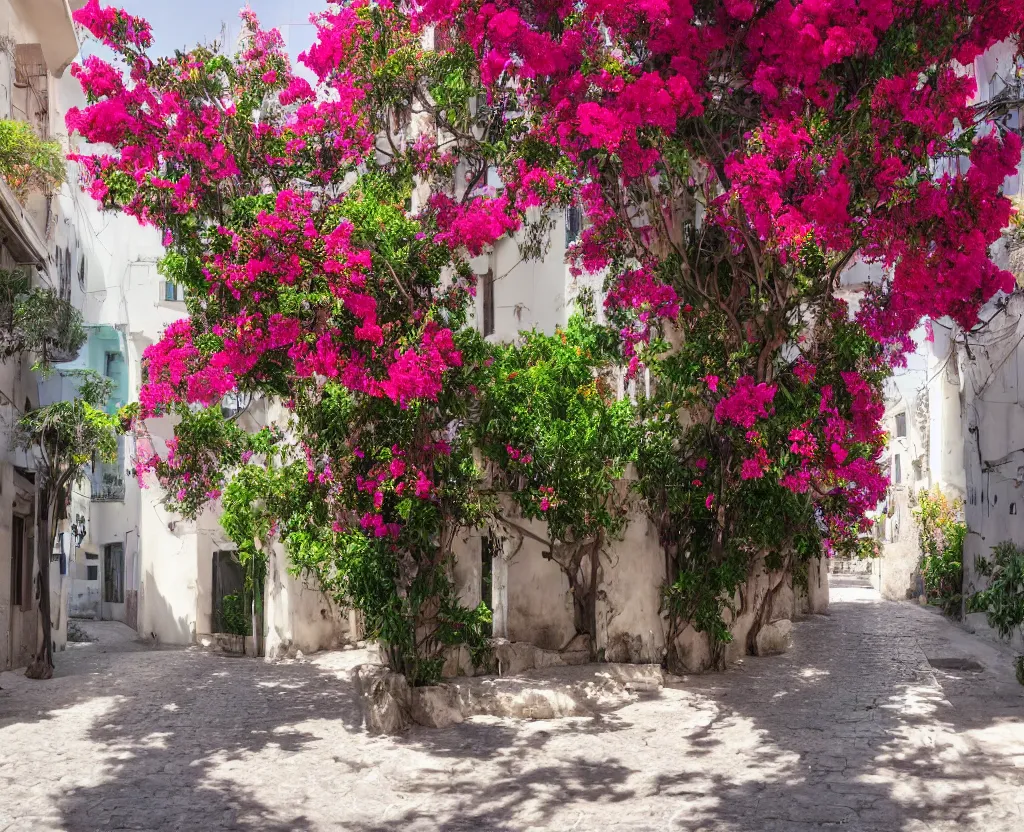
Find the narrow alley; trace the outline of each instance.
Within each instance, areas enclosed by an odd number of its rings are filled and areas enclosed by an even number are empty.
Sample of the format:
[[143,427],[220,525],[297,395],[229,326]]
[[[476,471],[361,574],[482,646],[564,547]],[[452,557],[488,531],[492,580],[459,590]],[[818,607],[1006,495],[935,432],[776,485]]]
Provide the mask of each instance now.
[[0,831],[222,829],[285,830],[672,830],[796,832],[836,828],[868,832],[932,830],[1019,830],[1024,827],[1024,691],[1013,679],[1009,653],[965,633],[929,609],[878,600],[873,590],[849,583],[833,587],[832,614],[798,622],[793,650],[782,657],[746,660],[726,674],[689,677],[603,718],[529,722],[478,718],[447,730],[417,728],[400,738],[371,738],[363,730],[350,670],[366,658],[362,650],[325,653],[304,661],[267,663],[180,649],[151,649],[128,639],[117,623],[86,624],[98,641],[59,656],[57,679],[40,684],[13,673],[0,674]]

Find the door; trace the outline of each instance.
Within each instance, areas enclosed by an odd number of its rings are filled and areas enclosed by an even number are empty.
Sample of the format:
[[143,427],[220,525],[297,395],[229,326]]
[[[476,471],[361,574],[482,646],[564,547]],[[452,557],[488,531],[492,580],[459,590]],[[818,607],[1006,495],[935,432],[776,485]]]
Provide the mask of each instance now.
[[104,550],[103,600],[102,618],[106,620],[124,620],[125,615],[124,602],[124,548],[121,542],[105,545]]
[[252,628],[248,618],[251,612],[245,592],[245,574],[236,554],[230,551],[219,551],[214,553],[213,562],[213,602],[211,626],[215,633],[247,634]]
[[7,652],[5,665],[7,669],[20,665],[22,656],[26,647],[24,640],[25,621],[24,610],[31,611],[33,564],[27,560],[31,552],[26,539],[26,518],[18,514],[12,516],[10,594]]

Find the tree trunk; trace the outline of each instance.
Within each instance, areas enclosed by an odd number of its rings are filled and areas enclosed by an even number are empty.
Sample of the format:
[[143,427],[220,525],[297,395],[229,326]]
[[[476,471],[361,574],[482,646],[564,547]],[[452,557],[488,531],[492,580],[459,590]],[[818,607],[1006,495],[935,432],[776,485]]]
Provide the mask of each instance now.
[[775,600],[780,590],[791,577],[791,558],[787,558],[783,563],[778,581],[767,589],[761,604],[756,610],[753,622],[747,636],[747,653],[751,655],[757,655],[757,638],[760,632],[770,623]]
[[[603,540],[603,533],[599,533],[596,539],[589,544],[568,544],[572,552],[571,558],[565,559],[552,556],[552,560],[561,568],[568,582],[573,602],[574,622],[577,637],[582,635],[587,637],[589,651],[592,659],[596,659],[597,655],[596,641],[597,637],[597,596],[599,581],[600,551]],[[584,557],[589,557],[589,570],[584,567]],[[584,554],[584,547],[589,548],[589,553]]]
[[592,660],[597,658],[597,634],[598,630],[597,609],[597,597],[599,581],[600,563],[600,554],[603,537],[603,533],[599,532],[590,551],[590,575],[586,601],[589,636],[589,648]]
[[40,680],[52,678],[54,666],[53,659],[52,624],[50,598],[50,556],[55,535],[57,504],[56,496],[47,490],[40,493],[36,508],[36,528],[35,543],[38,574],[39,599],[38,610],[39,617],[37,631],[38,637],[37,650],[31,663],[26,670],[26,677]]

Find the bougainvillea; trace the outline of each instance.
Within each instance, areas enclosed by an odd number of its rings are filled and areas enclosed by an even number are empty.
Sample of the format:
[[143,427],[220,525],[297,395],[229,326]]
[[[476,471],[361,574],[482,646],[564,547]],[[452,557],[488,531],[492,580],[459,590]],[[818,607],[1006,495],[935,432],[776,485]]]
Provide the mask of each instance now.
[[[648,367],[654,393],[643,407],[649,429],[640,459],[641,486],[680,576],[666,591],[670,615],[728,639],[721,614],[762,554],[775,566],[798,568],[800,559],[852,545],[887,483],[879,465],[882,380],[911,346],[909,335],[924,315],[972,324],[982,303],[1014,281],[990,261],[989,250],[1011,215],[1000,186],[1020,162],[1021,140],[994,123],[979,123],[971,104],[976,85],[965,68],[992,45],[1022,31],[1024,2],[877,0],[719,0],[705,3],[481,0],[423,0],[414,24],[435,28],[435,43],[471,48],[484,92],[515,119],[519,139],[494,160],[509,188],[516,188],[521,167],[555,170],[575,184],[569,199],[583,208],[589,223],[569,253],[576,272],[605,270],[609,318],[621,332],[630,371]],[[875,285],[860,300],[854,318],[837,299],[846,270],[853,264],[877,264]]]
[[[477,476],[464,424],[484,344],[465,323],[474,281],[458,252],[490,242],[510,226],[495,202],[449,195],[451,222],[440,228],[426,200],[411,211],[424,161],[424,141],[407,142],[397,121],[416,85],[428,85],[440,57],[426,51],[389,4],[355,3],[317,18],[320,38],[302,59],[320,77],[317,89],[293,73],[279,33],[263,31],[251,12],[244,12],[244,43],[234,59],[203,47],[155,61],[146,55],[150,31],[143,22],[90,1],[75,18],[120,55],[131,78],[95,57],[74,70],[89,98],[88,106],[68,113],[68,126],[97,147],[76,157],[90,192],[105,204],[162,229],[167,253],[160,268],[167,279],[186,287],[190,317],[171,325],[144,356],[146,375],[137,422],[140,480],[158,479],[171,506],[191,516],[228,490],[233,528],[275,529],[294,550],[294,563],[317,573],[341,600],[363,609],[370,634],[385,642],[396,666],[418,682],[437,677],[446,644],[470,639],[480,623],[471,611],[459,611],[447,572],[456,530],[479,521],[481,505],[472,488]],[[307,498],[299,502],[276,500],[280,523],[243,522],[246,489],[231,482],[255,464],[268,472],[268,496],[291,490]],[[280,409],[277,428],[254,434],[221,414],[220,401],[231,392]],[[169,415],[178,417],[174,439],[149,438],[145,421]],[[323,520],[313,544],[295,519]]]
[[[722,613],[758,563],[795,572],[809,558],[853,544],[886,485],[880,466],[880,385],[923,315],[972,323],[982,303],[1013,280],[990,261],[988,250],[1011,215],[1000,185],[1020,161],[1020,140],[997,125],[974,122],[973,81],[958,68],[1023,27],[1024,0],[711,0],[704,2],[573,0],[425,0],[410,8],[384,0],[334,2],[316,20],[318,39],[302,58],[317,83],[294,75],[277,32],[264,32],[246,11],[247,38],[236,59],[202,48],[154,62],[146,23],[90,1],[76,18],[121,55],[129,77],[93,59],[75,70],[91,103],[68,114],[68,127],[113,148],[76,157],[93,196],[165,231],[165,274],[188,289],[190,322],[176,326],[147,355],[150,383],[141,400],[144,418],[208,403],[235,389],[281,400],[292,420],[281,465],[300,463],[335,537],[321,542],[364,562],[368,552],[397,593],[377,632],[410,655],[420,678],[437,662],[438,623],[450,597],[443,571],[454,527],[477,521],[483,508],[468,433],[487,353],[466,322],[475,286],[467,260],[513,232],[527,256],[543,252],[557,208],[579,206],[588,222],[568,251],[572,273],[604,272],[607,318],[620,336],[621,361],[633,376],[646,367],[652,383],[639,392],[639,489],[671,555],[665,606],[673,623],[730,638]],[[848,266],[876,263],[881,277],[851,313],[837,298]],[[509,439],[490,455],[512,470],[539,454]],[[555,517],[560,494],[538,491],[537,511]],[[742,601],[757,623],[771,610],[771,597]]]

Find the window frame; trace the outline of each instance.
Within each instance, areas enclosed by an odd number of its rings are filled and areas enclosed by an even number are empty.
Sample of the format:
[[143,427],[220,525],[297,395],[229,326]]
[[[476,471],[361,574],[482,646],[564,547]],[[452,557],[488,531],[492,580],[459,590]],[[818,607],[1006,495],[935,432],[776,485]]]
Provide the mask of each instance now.
[[896,438],[906,438],[908,429],[907,420],[907,415],[905,411],[894,415],[894,434]]
[[482,333],[484,337],[495,334],[495,316],[494,279],[493,270],[489,269],[482,277],[483,286],[482,295]]

